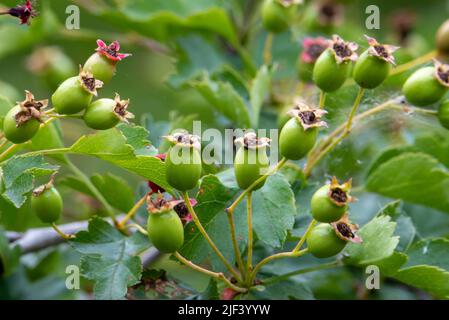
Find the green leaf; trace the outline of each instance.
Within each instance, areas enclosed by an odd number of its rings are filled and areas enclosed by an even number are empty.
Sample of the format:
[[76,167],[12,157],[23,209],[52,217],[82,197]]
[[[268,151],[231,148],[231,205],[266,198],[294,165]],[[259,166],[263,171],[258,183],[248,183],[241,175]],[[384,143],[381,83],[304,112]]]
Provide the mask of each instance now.
[[81,271],[84,277],[95,282],[94,289],[94,294],[97,299],[123,299],[127,291],[127,287],[134,285],[139,282],[142,269],[140,257],[136,256],[150,245],[147,237],[138,232],[129,237],[124,235],[111,225],[101,218],[95,217],[89,221],[88,231],[82,231],[78,232],[75,239],[70,241],[73,248],[81,254]]
[[190,83],[216,110],[241,128],[247,128],[251,127],[251,123],[248,110],[243,99],[242,98],[229,83],[211,80],[206,73],[202,80],[192,81]]
[[449,213],[449,199],[447,196],[446,191],[449,186],[449,172],[434,158],[428,155],[421,153],[404,153],[394,157],[380,165],[369,176],[366,185],[367,190],[389,197],[402,199],[411,203],[420,204],[435,208]]
[[[224,211],[228,202],[237,194],[238,189],[231,189],[224,186],[215,175],[204,176],[196,198],[198,202],[194,208],[202,224],[209,235],[226,258],[230,261],[234,261],[234,253],[230,236],[230,231],[226,215]],[[194,225],[193,223],[189,223],[185,229],[185,239],[184,244],[180,251],[186,258],[200,264],[207,259],[211,261],[214,267],[223,270],[223,266],[204,238]],[[243,239],[241,231],[237,229],[237,239]],[[235,219],[243,218],[236,214]],[[241,225],[237,220],[235,225]]]
[[358,265],[367,265],[386,258],[392,255],[399,242],[399,237],[393,235],[395,231],[396,223],[391,221],[390,216],[381,216],[376,217],[360,229],[358,233],[363,240],[362,244],[350,243],[349,242],[344,252],[347,256],[345,262],[349,264]]
[[179,34],[188,30],[201,30],[219,34],[235,45],[238,43],[237,36],[232,23],[225,10],[221,7],[223,3],[219,0],[200,0],[194,1],[172,0],[171,1],[159,0],[146,1],[146,0],[127,0],[118,2],[118,10],[105,10],[99,13],[103,18],[113,22],[116,27],[127,29],[131,28],[149,37],[164,41],[171,39],[175,35]]
[[[215,46],[211,41],[207,41],[204,37],[190,35],[183,37],[181,37],[177,40],[182,51],[176,63],[176,73],[169,78],[169,83],[176,88],[184,84],[188,81],[200,77],[205,72],[212,74],[219,70],[227,64],[226,58],[221,50]],[[201,51],[201,55],[197,53]]]
[[[56,150],[48,154],[69,153],[79,154],[93,156],[109,162],[115,165],[128,170],[137,174],[148,180],[150,180],[167,190],[172,190],[166,181],[165,176],[165,170],[164,163],[154,156],[142,155],[135,155],[133,147],[129,144],[127,139],[121,131],[116,128],[108,130],[101,131],[94,134],[83,136],[69,148]],[[136,139],[136,135],[131,135],[128,131],[127,133],[130,138],[130,142],[136,146],[137,141],[141,141],[140,138]],[[136,130],[142,131],[135,126]]]
[[412,267],[402,270],[395,275],[396,279],[409,285],[419,288],[428,292],[440,298],[449,299],[449,272],[440,268],[433,266],[423,265]]
[[407,262],[408,258],[408,256],[404,253],[395,251],[392,255],[386,258],[376,262],[374,264],[378,266],[381,271],[382,274],[386,276],[394,276],[401,267]]
[[263,187],[255,192],[253,198],[253,227],[259,239],[266,244],[275,247],[281,247],[287,237],[288,231],[292,229],[294,225],[296,212],[295,199],[294,195],[287,180],[279,173],[269,177]]
[[128,125],[123,123],[117,126],[117,129],[121,131],[121,132],[125,137],[127,142],[134,150],[135,155],[153,155],[158,154],[151,148],[151,144],[148,138],[150,133],[144,127],[132,125]]
[[264,65],[258,70],[255,78],[252,81],[250,92],[250,103],[252,110],[252,117],[253,115],[252,123],[254,128],[257,128],[258,126],[260,111],[262,107],[264,101],[270,92],[272,69]]
[[44,158],[41,156],[26,157],[22,156],[15,156],[7,161],[3,168],[3,175],[5,186],[5,190],[2,195],[5,198],[15,205],[15,207],[20,208],[26,200],[26,194],[33,190],[35,178],[42,176],[51,174],[58,170],[60,166],[51,165],[45,162]]
[[96,187],[104,197],[109,204],[123,212],[127,212],[133,207],[135,198],[132,189],[125,180],[121,178],[110,173],[104,175],[96,174],[91,177],[91,180]]
[[19,246],[10,247],[8,240],[5,235],[3,229],[0,228],[0,277],[5,276],[9,276],[16,268],[20,262],[20,254],[21,254]]

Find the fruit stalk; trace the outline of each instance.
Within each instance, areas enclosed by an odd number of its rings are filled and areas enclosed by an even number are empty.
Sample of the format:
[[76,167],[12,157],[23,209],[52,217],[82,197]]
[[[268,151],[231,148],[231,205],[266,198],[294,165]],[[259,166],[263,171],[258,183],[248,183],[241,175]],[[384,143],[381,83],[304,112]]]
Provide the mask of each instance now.
[[430,61],[437,56],[437,52],[438,51],[434,50],[432,51],[427,53],[413,60],[406,63],[402,64],[391,70],[390,75],[391,76],[405,72],[414,67],[425,63]]
[[295,247],[292,252],[298,252],[306,240],[310,232],[316,224],[318,222],[314,219],[312,219],[307,228],[306,231],[299,241],[297,245]]
[[52,223],[51,225],[54,230],[65,240],[67,240],[75,238],[75,235],[69,234],[64,233],[62,230],[60,230],[56,224],[57,223]]
[[234,277],[240,281],[240,277],[239,275],[223,255],[210,237],[202,225],[199,219],[190,202],[189,196],[185,190],[182,194],[184,199],[184,201],[189,211],[196,226],[200,232],[209,244],[212,249],[217,255],[229,271]]
[[138,200],[135,204],[129,211],[126,215],[117,225],[118,229],[123,229],[125,225],[137,212],[140,207],[145,203],[147,198],[147,194],[145,194],[142,198]]
[[346,127],[346,131],[345,129],[346,134],[350,132],[352,124],[353,119],[356,113],[361,101],[364,94],[365,90],[364,88],[360,87],[357,95],[353,105],[349,116],[347,122]]
[[252,269],[252,264],[253,244],[253,236],[252,217],[252,191],[248,193],[247,198],[247,219],[248,235],[248,239],[247,260],[247,269],[248,273],[250,273]]
[[227,212],[227,215],[230,227],[231,236],[235,257],[235,258],[241,274],[242,274],[243,277],[245,274],[245,270],[243,261],[241,255],[237,240],[236,233],[234,218],[233,214],[231,212]]

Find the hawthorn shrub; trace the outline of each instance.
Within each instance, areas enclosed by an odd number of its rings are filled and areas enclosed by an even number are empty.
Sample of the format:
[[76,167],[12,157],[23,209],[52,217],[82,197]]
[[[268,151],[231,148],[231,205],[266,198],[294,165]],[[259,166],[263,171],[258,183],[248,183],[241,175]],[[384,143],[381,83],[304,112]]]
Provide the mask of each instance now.
[[[407,11],[399,11],[396,4],[385,5],[380,12],[390,19],[379,31],[367,30],[363,20],[350,13],[365,12],[365,2],[268,0],[224,1],[124,1],[85,6],[86,25],[77,31],[64,28],[66,1],[41,1],[23,1],[0,9],[0,71],[0,128],[0,299],[52,299],[93,297],[97,299],[325,299],[444,299],[449,297],[449,231],[448,112],[449,68],[448,61],[449,33],[438,1],[424,4],[432,11],[420,12],[423,2],[410,3]],[[207,140],[200,129],[216,129],[223,141]],[[427,29],[416,24],[416,15],[432,14]],[[80,271],[82,282],[70,277],[74,269]],[[211,162],[204,152],[216,146]]]

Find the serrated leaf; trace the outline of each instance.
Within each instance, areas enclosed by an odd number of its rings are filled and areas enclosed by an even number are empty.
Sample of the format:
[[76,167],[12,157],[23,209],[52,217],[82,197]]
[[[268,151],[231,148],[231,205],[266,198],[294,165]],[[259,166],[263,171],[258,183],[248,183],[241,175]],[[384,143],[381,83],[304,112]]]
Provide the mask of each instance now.
[[152,147],[151,149],[151,142],[148,140],[149,134],[148,130],[140,126],[129,125],[122,123],[117,126],[117,128],[125,137],[127,142],[134,150],[134,155],[155,155],[156,153]]
[[250,292],[250,298],[265,300],[310,300],[314,299],[313,293],[307,284],[303,282],[292,279],[289,280],[278,282],[272,285],[258,289],[257,287]]
[[26,194],[34,189],[34,179],[38,177],[51,174],[58,170],[60,166],[51,165],[45,162],[44,158],[41,156],[33,156],[29,157],[21,156],[15,156],[7,161],[3,168],[3,176],[5,187],[5,189],[2,195],[18,208],[20,208],[26,200]]
[[295,199],[294,195],[287,180],[279,173],[269,177],[263,187],[255,192],[253,198],[253,227],[259,239],[266,244],[277,248],[282,246],[288,234],[288,230],[292,229],[294,225],[296,212]]
[[393,254],[386,258],[375,262],[374,264],[379,267],[380,271],[381,271],[382,275],[389,276],[394,276],[401,267],[407,262],[408,258],[406,254],[401,252],[395,251]]
[[360,265],[365,265],[375,263],[375,262],[386,258],[392,255],[399,242],[399,237],[393,236],[396,227],[396,223],[391,221],[390,216],[381,216],[376,217],[360,229],[358,233],[363,240],[362,244],[350,243],[349,242],[344,252],[347,257],[345,262],[349,264]]
[[202,80],[192,81],[190,83],[211,105],[216,110],[241,128],[247,128],[251,127],[251,123],[249,113],[244,101],[242,98],[229,83],[211,80],[207,74],[205,74]]
[[144,250],[149,247],[150,244],[147,237],[139,233],[136,233],[128,237],[124,235],[106,221],[97,217],[95,217],[89,221],[88,231],[81,231],[76,234],[76,238],[70,241],[71,244],[75,250],[82,254],[81,261],[81,272],[86,278],[95,282],[94,289],[96,299],[121,299],[125,296],[128,287],[138,283],[140,278],[142,269],[140,259],[137,255]]
[[396,279],[409,285],[419,288],[428,292],[440,298],[449,299],[449,272],[440,268],[433,266],[423,265],[419,265],[402,270],[395,275]]
[[[239,189],[231,189],[224,186],[216,176],[210,175],[203,177],[200,188],[196,197],[197,203],[194,209],[207,232],[226,258],[230,261],[234,261],[234,255],[226,213],[224,211],[228,202],[236,195]],[[211,261],[214,267],[223,271],[223,266],[204,238],[199,232],[192,222],[185,227],[185,239],[184,244],[180,251],[185,257],[197,263],[202,263],[207,259]],[[237,229],[237,239],[243,239],[241,231]],[[235,215],[236,220],[242,217]],[[235,225],[241,225],[237,220]]]
[[258,71],[255,78],[252,81],[250,91],[250,103],[252,110],[252,123],[254,128],[257,128],[258,126],[260,111],[264,101],[270,92],[271,80],[271,76],[272,70],[264,64]]
[[389,197],[402,199],[411,203],[420,204],[435,208],[449,213],[449,198],[447,192],[449,185],[449,171],[434,158],[426,154],[420,153],[404,153],[394,157],[378,166],[369,176],[366,185],[367,190]]

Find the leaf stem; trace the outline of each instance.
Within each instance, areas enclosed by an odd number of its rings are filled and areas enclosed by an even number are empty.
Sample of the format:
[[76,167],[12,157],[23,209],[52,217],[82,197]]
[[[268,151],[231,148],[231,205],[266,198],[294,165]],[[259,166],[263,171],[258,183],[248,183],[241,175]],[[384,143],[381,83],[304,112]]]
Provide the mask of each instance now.
[[128,212],[124,218],[117,224],[117,228],[119,229],[123,229],[125,225],[137,212],[140,207],[145,203],[148,196],[148,194],[145,194],[142,198],[138,200],[135,204]]
[[227,260],[220,251],[208,234],[202,225],[199,219],[190,202],[189,196],[188,196],[187,192],[182,192],[183,198],[186,205],[189,211],[196,226],[200,232],[209,244],[212,249],[217,255],[229,271],[234,277],[240,281],[241,281],[239,274],[238,274]]
[[229,287],[233,289],[234,291],[243,293],[248,291],[247,290],[247,289],[236,286],[227,279],[223,273],[217,273],[201,267],[188,260],[184,257],[178,252],[175,252],[174,255],[178,260],[187,266],[197,271],[222,281]]
[[226,209],[227,212],[233,214],[234,211],[238,204],[244,199],[247,194],[253,190],[258,185],[264,181],[271,175],[278,171],[278,170],[284,166],[287,161],[287,159],[286,158],[282,158],[275,167],[272,168],[269,172],[262,176],[254,182],[238,196],[236,200]]
[[231,212],[227,212],[227,215],[231,231],[231,237],[233,245],[234,252],[235,254],[235,258],[241,274],[244,276],[245,272],[244,264],[241,255],[237,240],[236,233],[235,223],[234,220],[234,216]]
[[317,221],[314,219],[312,219],[306,231],[299,241],[297,245],[295,247],[292,252],[298,252],[306,240],[309,234],[315,225],[316,225]]
[[141,233],[145,235],[148,235],[147,229],[146,231],[143,227],[136,223],[130,223],[125,226],[126,228],[130,228],[134,227],[135,228]]
[[253,236],[252,217],[252,191],[248,193],[247,198],[247,217],[248,237],[247,260],[247,272],[250,273],[252,269],[252,264],[253,244]]
[[266,264],[274,260],[285,258],[299,257],[307,253],[308,249],[306,248],[304,249],[299,251],[293,252],[283,252],[275,254],[272,255],[267,257],[262,260],[257,264],[252,272],[249,277],[249,285],[252,285],[259,270]]
[[69,234],[64,233],[61,229],[59,229],[57,225],[54,223],[51,224],[51,225],[54,230],[64,239],[67,240],[75,238],[75,235]]
[[402,73],[414,67],[425,63],[429,61],[437,56],[437,51],[433,50],[417,58],[406,63],[400,65],[395,68],[390,72],[390,76],[391,76]]

